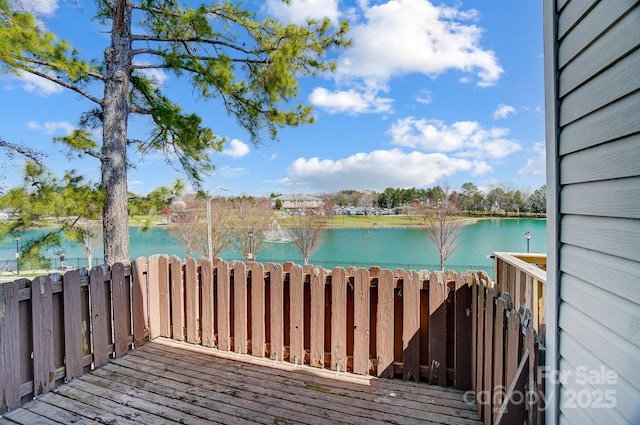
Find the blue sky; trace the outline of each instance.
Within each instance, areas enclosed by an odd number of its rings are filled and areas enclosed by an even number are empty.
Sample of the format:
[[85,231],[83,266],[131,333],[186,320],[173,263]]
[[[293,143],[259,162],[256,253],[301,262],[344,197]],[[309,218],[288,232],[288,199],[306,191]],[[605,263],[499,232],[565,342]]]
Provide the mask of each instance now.
[[[223,152],[212,156],[217,171],[205,180],[205,189],[221,194],[220,187],[230,189],[223,194],[246,194],[265,197],[272,193],[324,193],[347,189],[383,191],[387,187],[429,187],[445,183],[454,188],[470,180],[482,188],[503,185],[532,191],[545,183],[543,60],[541,2],[532,0],[474,0],[431,2],[424,0],[373,1],[293,0],[288,7],[278,0],[244,1],[260,13],[296,22],[324,16],[351,21],[351,48],[330,54],[338,65],[336,74],[302,79],[300,99],[314,106],[315,124],[281,130],[278,141],[268,141],[255,147],[249,141],[248,133],[227,116],[219,103],[194,99],[191,88],[174,75],[158,72],[154,74],[171,98],[188,111],[197,112],[216,133],[229,139]],[[89,101],[35,76],[0,74],[0,135],[8,141],[24,143],[48,153],[46,164],[58,174],[73,168],[93,182],[99,181],[99,162],[91,158],[68,159],[61,145],[53,143],[51,138],[68,134],[78,122],[79,115],[93,106]],[[21,7],[36,11],[44,26],[79,49],[84,59],[100,58],[110,39],[93,17],[95,4],[89,0],[20,0]],[[143,157],[131,152],[128,190],[143,195],[159,186],[172,184],[176,177],[182,177],[160,154]],[[8,187],[19,184],[23,163],[7,161],[3,170]],[[130,136],[144,139],[148,128],[140,118],[130,120]]]

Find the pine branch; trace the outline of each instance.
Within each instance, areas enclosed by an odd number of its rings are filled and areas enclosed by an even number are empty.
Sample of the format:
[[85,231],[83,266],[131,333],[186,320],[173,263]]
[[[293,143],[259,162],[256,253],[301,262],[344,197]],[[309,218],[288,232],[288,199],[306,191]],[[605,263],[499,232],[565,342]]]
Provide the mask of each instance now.
[[75,85],[67,82],[59,78],[49,74],[45,72],[40,71],[34,68],[29,68],[25,67],[21,70],[36,75],[55,83],[70,90],[74,91],[79,94],[91,101],[101,106],[102,106],[102,100],[95,97],[86,91]]

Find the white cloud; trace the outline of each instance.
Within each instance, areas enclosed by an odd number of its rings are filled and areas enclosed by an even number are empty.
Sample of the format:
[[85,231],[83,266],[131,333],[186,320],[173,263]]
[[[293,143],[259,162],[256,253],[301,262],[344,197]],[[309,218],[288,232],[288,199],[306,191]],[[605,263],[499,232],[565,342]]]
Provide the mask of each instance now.
[[475,74],[478,86],[488,86],[496,83],[503,71],[493,51],[482,48],[480,43],[483,30],[473,23],[477,17],[477,11],[462,11],[453,7],[443,6],[434,6],[431,2],[423,0],[393,0],[366,8],[366,2],[361,3],[364,8],[362,22],[353,24],[349,35],[353,41],[353,46],[345,51],[338,61],[338,73],[343,76],[370,79],[385,82],[394,76],[417,73],[435,77],[449,70],[455,70],[465,73]]
[[24,89],[27,91],[43,97],[49,96],[51,94],[57,94],[62,92],[63,88],[59,85],[51,81],[33,74],[28,73],[24,72],[20,72],[19,78],[22,83]]
[[57,0],[14,0],[10,2],[12,10],[28,12],[37,15],[42,15],[49,16],[53,14],[58,7]]
[[69,123],[65,121],[60,121],[56,122],[50,121],[42,124],[36,121],[29,121],[26,127],[32,130],[40,131],[44,134],[48,135],[52,135],[56,133],[62,133],[66,135],[70,134],[75,128],[74,126]]
[[285,22],[291,22],[299,24],[305,23],[307,19],[322,19],[325,17],[329,18],[332,22],[337,22],[341,15],[339,8],[339,0],[293,0],[287,4],[281,0],[267,0],[265,5],[268,13]]
[[242,167],[235,167],[226,166],[216,169],[216,173],[225,178],[234,178],[249,174],[249,172],[246,168]]
[[335,91],[331,92],[324,88],[319,87],[313,90],[308,99],[313,105],[326,110],[331,113],[340,113],[344,112],[352,114],[373,113],[379,113],[390,112],[393,100],[377,96],[377,90],[370,90],[363,92],[359,92],[355,89],[351,89],[344,91]]
[[432,96],[430,91],[426,90],[422,90],[415,98],[415,100],[419,103],[426,104],[430,104],[432,101]]
[[500,104],[496,110],[493,114],[493,118],[497,120],[498,119],[503,119],[507,118],[510,114],[514,114],[516,113],[516,109],[512,106],[504,104]]
[[465,159],[454,158],[440,153],[403,152],[397,148],[390,150],[378,150],[368,153],[357,153],[346,158],[335,160],[314,158],[300,158],[294,161],[288,169],[287,176],[289,182],[310,187],[317,190],[328,191],[342,190],[346,187],[361,190],[365,189],[382,190],[387,187],[416,187],[432,185],[443,178],[461,171],[470,171],[476,168],[483,169],[481,165]]
[[222,151],[221,155],[229,156],[236,159],[246,156],[250,151],[250,146],[237,139],[233,139],[229,142],[229,146]]
[[503,158],[521,149],[520,143],[506,137],[510,130],[503,128],[484,128],[480,123],[473,121],[462,121],[447,125],[443,122],[438,120],[416,119],[412,116],[404,119],[397,120],[391,127],[389,131],[392,138],[392,144],[429,151],[454,153],[458,157],[472,157],[477,159],[486,158]]
[[157,69],[143,69],[145,70],[140,70],[148,79],[152,81],[155,87],[161,88],[165,86],[165,83],[169,78],[168,74],[161,70]]
[[523,177],[530,176],[544,176],[546,173],[546,151],[544,142],[537,142],[534,146],[535,155],[527,160],[527,163],[518,171],[518,175]]

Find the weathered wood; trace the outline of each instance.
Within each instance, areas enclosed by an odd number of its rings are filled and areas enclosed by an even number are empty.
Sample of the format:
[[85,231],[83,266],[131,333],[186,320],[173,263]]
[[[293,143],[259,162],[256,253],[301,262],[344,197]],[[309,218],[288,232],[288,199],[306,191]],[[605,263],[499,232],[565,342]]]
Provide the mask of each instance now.
[[290,361],[297,364],[304,364],[304,289],[303,270],[301,266],[297,265],[292,265],[290,272],[289,286],[290,292]]
[[394,374],[393,368],[394,352],[394,300],[395,294],[393,273],[389,270],[381,270],[378,275],[378,295],[377,318],[377,330],[376,334],[377,346],[377,376],[391,378]]
[[[478,276],[477,279],[478,296],[477,311],[477,341],[476,378],[475,393],[480,395],[484,388],[484,377],[485,373],[484,366],[485,337],[484,333],[485,325],[484,326],[485,318],[487,285],[485,280]],[[476,398],[477,409],[482,419],[485,419],[483,415],[484,411],[480,402],[479,398]]]
[[29,331],[20,326],[18,292],[16,282],[7,282],[5,283],[0,283],[0,340],[3,344],[0,344],[0,396],[0,414],[4,413],[8,410],[16,408],[20,405],[19,389],[21,384],[20,379],[20,333]]
[[212,262],[207,258],[201,258],[199,262],[200,270],[200,282],[201,318],[201,341],[203,346],[210,347],[215,347],[215,337],[214,320],[215,308],[213,274]]
[[158,258],[158,283],[159,293],[160,335],[164,337],[171,337],[171,309],[170,311],[171,295],[170,268],[169,256],[163,255]]
[[521,318],[517,310],[512,310],[507,313],[507,340],[505,345],[506,349],[505,358],[505,382],[508,384],[514,379],[520,358],[521,336],[521,330],[520,326]]
[[[529,365],[529,354],[527,350],[520,361],[514,378],[508,388],[501,406],[498,410],[498,414],[495,421],[495,425],[501,425],[520,424],[525,423],[526,417],[526,405],[522,399],[522,395],[525,394]],[[486,419],[484,424],[487,424]]]
[[233,351],[239,354],[247,354],[247,337],[248,333],[247,314],[247,274],[245,262],[236,261],[233,265],[233,308],[234,344]]
[[[527,389],[531,394],[540,395],[537,381],[538,363],[538,352],[536,340],[536,331],[530,326],[526,328],[525,337],[525,346],[528,353],[527,387]],[[537,423],[539,410],[542,406],[541,397],[533,397],[527,400],[528,422],[529,424],[534,425]]]
[[455,275],[454,322],[455,327],[454,342],[454,368],[455,372],[454,379],[454,387],[458,389],[471,389],[471,354],[472,344],[469,343],[472,337],[471,296],[471,288],[467,279],[468,273],[459,273]]
[[261,263],[255,262],[251,262],[250,267],[251,271],[251,351],[253,356],[264,357],[266,348],[265,331],[265,290],[264,267]]
[[105,266],[95,267],[90,270],[90,290],[92,317],[91,323],[92,331],[93,354],[95,367],[99,367],[108,362],[111,352],[108,347],[111,345],[111,311],[110,288],[110,283],[106,282],[104,278],[106,265]]
[[170,261],[170,286],[171,290],[170,294],[171,298],[171,313],[170,313],[172,329],[172,339],[179,341],[185,341],[184,328],[184,308],[185,304],[184,297],[184,274],[181,259],[176,256],[171,256]]
[[368,374],[370,369],[369,360],[370,311],[370,279],[368,269],[360,268],[356,270],[354,282],[354,341],[353,364],[353,372],[357,374]]
[[63,278],[64,321],[65,339],[64,337],[65,353],[65,375],[67,379],[72,379],[83,374],[83,346],[89,346],[89,333],[82,334],[83,318],[88,328],[88,321],[82,317],[80,285],[81,285],[81,270],[73,270],[66,273]]
[[185,257],[184,268],[184,284],[186,337],[186,341],[190,343],[198,343],[198,324],[200,316],[199,295],[199,291],[197,279],[197,273],[196,260],[192,257]]
[[32,294],[31,301],[33,325],[33,360],[34,374],[33,379],[35,395],[46,393],[54,387],[53,373],[55,368],[53,356],[54,337],[53,332],[53,311],[52,288],[52,280],[56,280],[61,276],[56,274],[36,278],[32,283]]
[[148,284],[147,280],[148,272],[148,260],[144,257],[138,257],[132,264],[131,278],[132,286],[132,310],[133,326],[134,346],[137,347],[141,345],[147,340],[148,326]]
[[129,267],[129,264],[115,263],[112,267],[111,271],[112,281],[111,279],[113,306],[113,320],[115,352],[115,356],[119,357],[125,354],[129,349],[130,344],[129,339],[132,333],[130,328],[131,318],[130,288],[129,283],[129,278],[125,276],[125,267]]
[[[493,387],[493,341],[495,302],[495,292],[494,288],[488,288],[485,308],[484,333],[485,342],[484,347],[484,382],[483,387],[485,391],[492,393]],[[484,401],[483,408],[483,418],[486,425],[491,425],[493,416],[493,404],[490,396]]]
[[419,351],[420,305],[420,283],[417,271],[405,271],[403,277],[402,295],[403,303],[403,330],[402,335],[403,347],[403,379],[407,380],[411,379],[417,382],[420,378],[419,363],[420,356]]
[[230,307],[231,306],[230,279],[229,264],[223,260],[216,258],[214,264],[216,271],[216,289],[218,297],[216,305],[216,310],[218,327],[217,331],[218,349],[225,351],[229,351],[232,349],[230,335],[230,320],[231,316]]
[[448,292],[445,278],[442,272],[431,272],[429,276],[429,335],[430,339],[429,346],[429,358],[430,362],[429,383],[445,386],[446,385],[447,321],[447,305],[446,301]]
[[271,339],[270,344],[270,354],[272,359],[281,361],[284,360],[284,316],[285,312],[284,307],[284,277],[282,265],[270,262],[267,266],[267,272],[269,273],[270,287],[270,335]]
[[[79,390],[83,391],[89,403],[105,407],[114,403],[126,403],[128,410],[115,410],[118,419],[128,417],[142,420],[154,420],[147,413],[157,415],[157,421],[195,423],[213,420],[226,423],[245,423],[250,420],[262,423],[288,422],[321,424],[348,423],[363,425],[375,425],[393,422],[420,423],[479,424],[475,415],[465,406],[460,392],[420,385],[415,386],[399,381],[372,380],[341,374],[316,372],[312,376],[305,367],[296,369],[289,365],[269,363],[269,368],[260,359],[247,357],[240,363],[242,357],[213,355],[203,347],[176,343],[180,348],[166,349],[154,341],[124,357],[86,376],[71,386],[75,391],[64,392],[70,399],[78,399]],[[130,408],[140,410],[139,416]],[[431,402],[423,403],[427,397]],[[51,394],[57,398],[63,395]],[[400,393],[402,397],[393,396]]]
[[476,389],[477,375],[477,370],[478,332],[478,287],[475,273],[468,273],[466,276],[467,284],[469,284],[471,289],[471,357],[471,384],[470,389],[475,390]]
[[[502,388],[504,388],[504,361],[505,357],[504,346],[505,340],[504,336],[505,330],[505,314],[506,304],[503,298],[501,297],[496,299],[495,304],[495,315],[493,355],[493,386],[496,390],[491,392],[495,406],[500,406],[502,402]],[[494,408],[494,421],[497,417],[498,413]]]
[[160,268],[159,263],[160,259],[160,255],[152,255],[148,261],[148,272],[147,276],[148,282],[148,313],[149,339],[153,339],[161,335],[160,326],[161,319],[160,318]]
[[324,328],[325,322],[324,318],[325,310],[325,270],[321,267],[314,267],[311,272],[310,277],[311,301],[310,328],[310,365],[316,367],[324,367]]
[[331,370],[346,371],[347,363],[347,331],[346,327],[347,319],[347,281],[346,270],[341,267],[333,268],[332,274],[331,287],[331,347]]

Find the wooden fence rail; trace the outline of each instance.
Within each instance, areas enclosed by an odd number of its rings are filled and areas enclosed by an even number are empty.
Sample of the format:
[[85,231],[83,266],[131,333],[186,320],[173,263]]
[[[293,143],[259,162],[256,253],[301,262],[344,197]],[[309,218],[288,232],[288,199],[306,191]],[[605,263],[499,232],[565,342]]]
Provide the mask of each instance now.
[[495,281],[505,293],[511,294],[515,306],[525,306],[531,311],[534,328],[539,332],[545,321],[546,275],[546,254],[528,254],[497,252],[493,254],[494,260]]

